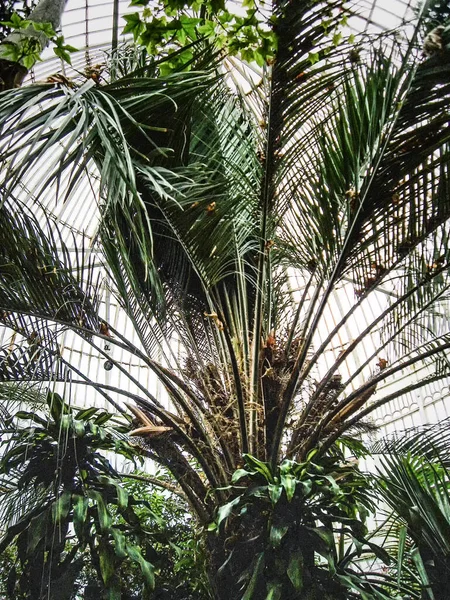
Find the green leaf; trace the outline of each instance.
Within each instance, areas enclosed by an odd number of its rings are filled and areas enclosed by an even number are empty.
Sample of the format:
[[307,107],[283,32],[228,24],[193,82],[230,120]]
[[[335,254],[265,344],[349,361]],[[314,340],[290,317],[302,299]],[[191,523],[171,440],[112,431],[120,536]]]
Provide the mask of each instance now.
[[307,467],[307,471],[312,474],[319,474],[321,475],[325,473],[325,470],[323,466],[315,463],[310,462]]
[[66,51],[70,53],[77,52],[80,50],[78,48],[73,46],[69,44],[66,44],[63,46]]
[[72,420],[72,425],[75,435],[75,436],[80,438],[84,437],[86,432],[85,429],[85,424],[82,422],[76,419]]
[[260,552],[255,558],[253,565],[253,569],[251,577],[248,585],[243,596],[242,595],[242,600],[255,600],[254,593],[259,581],[259,579],[263,571],[265,562],[265,556],[264,552]]
[[282,599],[282,595],[283,587],[281,583],[277,582],[270,582],[267,584],[267,588],[268,592],[265,600],[280,600]]
[[116,490],[117,494],[117,500],[119,509],[123,510],[127,508],[128,504],[128,494],[120,482],[116,482],[115,485]]
[[403,572],[403,565],[405,553],[406,545],[407,529],[405,525],[402,525],[399,530],[398,539],[398,545],[397,568],[397,584],[400,588],[401,579]]
[[209,2],[212,11],[216,16],[221,14],[222,13],[226,13],[228,14],[226,10],[225,9],[226,5],[225,0],[209,0]]
[[257,485],[251,487],[246,491],[246,495],[249,497],[261,498],[266,500],[268,496],[268,486],[266,485],[255,486]]
[[192,17],[188,17],[187,15],[180,15],[180,22],[182,27],[190,39],[193,40],[197,39],[197,27],[201,21],[200,19]]
[[107,507],[106,503],[102,495],[99,491],[90,489],[87,492],[88,497],[92,498],[95,502],[97,507],[97,511],[99,519],[99,523],[101,531],[105,532],[110,530],[112,522],[112,519]]
[[89,408],[80,410],[76,415],[75,418],[77,420],[81,420],[85,421],[90,419],[99,409],[100,408],[95,407],[91,407]]
[[377,558],[378,558],[386,565],[390,565],[392,561],[392,560],[388,552],[378,545],[374,543],[367,541],[367,543],[370,548]]
[[244,454],[244,459],[247,465],[253,470],[263,475],[266,480],[270,483],[274,483],[274,481],[269,464],[261,461],[258,459],[248,454]]
[[334,46],[338,46],[342,40],[342,34],[341,32],[337,32],[333,35],[332,42]]
[[[325,527],[317,527],[315,528],[310,528],[310,531],[314,533],[324,544],[327,552],[333,548],[335,543],[333,532],[329,529]],[[322,554],[322,552],[320,549],[321,545],[317,546],[317,551]]]
[[59,426],[61,430],[61,431],[68,432],[72,429],[73,424],[73,420],[72,415],[68,414],[64,414],[60,416],[59,421]]
[[410,553],[412,559],[417,569],[420,578],[421,584],[424,589],[430,600],[435,600],[434,594],[430,584],[430,580],[426,568],[419,551],[418,548],[413,548]]
[[2,50],[2,55],[6,58],[14,62],[20,62],[22,54],[20,48],[16,43],[5,41],[1,43],[3,47]]
[[21,57],[21,62],[27,69],[31,69],[40,58],[39,59],[39,54],[35,53],[31,53]]
[[318,62],[320,57],[318,52],[310,52],[308,56],[309,61],[311,65],[313,65]]
[[47,22],[39,22],[31,21],[31,26],[37,31],[41,32],[46,35],[49,39],[57,35],[51,23]]
[[[242,48],[240,52],[242,59],[249,63],[253,62],[255,59],[255,50],[254,50],[250,48]],[[237,49],[234,53],[234,54],[238,54]]]
[[85,524],[87,520],[89,502],[87,497],[80,495],[73,495],[73,523],[76,534],[80,541],[84,541],[84,536]]
[[313,486],[313,483],[311,479],[304,481],[298,481],[297,479],[296,485],[301,488],[302,493],[303,497],[307,497],[311,494]]
[[62,60],[70,65],[71,65],[71,58],[69,52],[67,52],[67,50],[62,47],[54,47],[53,50],[56,56],[57,56]]
[[126,22],[126,24],[123,30],[123,34],[129,33],[133,34],[135,40],[145,31],[146,27],[145,23],[141,19],[140,15],[138,12],[126,15],[123,17]]
[[217,526],[220,526],[221,523],[229,517],[232,512],[233,508],[241,502],[242,496],[239,496],[234,499],[228,503],[220,507],[217,512]]
[[116,556],[120,558],[126,558],[127,556],[126,543],[126,539],[122,532],[117,529],[117,527],[112,527],[111,532],[115,543],[114,548]]
[[27,28],[30,24],[30,21],[24,19],[19,15],[17,13],[13,13],[11,16],[9,21],[3,21],[2,24],[7,26],[13,29],[23,29]]
[[243,469],[237,469],[233,474],[231,479],[231,483],[235,483],[241,479],[250,475],[254,474],[256,472],[251,472],[247,470]]
[[31,519],[28,529],[27,542],[27,555],[31,556],[35,552],[36,548],[41,541],[46,539],[47,532],[48,514],[46,510],[35,517]]
[[306,461],[307,463],[312,461],[312,460],[319,452],[320,451],[316,448],[313,448],[313,449],[309,451],[306,457]]
[[[106,486],[110,486],[114,488],[116,492],[117,496],[117,505],[120,510],[125,510],[128,505],[128,494],[122,483],[109,476],[101,475],[99,477],[99,481]],[[110,492],[106,489],[106,493]]]
[[254,53],[254,59],[256,63],[259,67],[263,67],[266,63],[267,62],[268,54],[258,49]]
[[273,506],[275,506],[281,496],[283,490],[283,486],[278,484],[279,485],[273,484],[269,484],[268,487],[269,496],[271,500]]
[[297,592],[301,592],[303,587],[303,556],[300,551],[296,551],[291,554],[289,561],[289,564],[287,570],[287,574],[294,588]]
[[103,540],[98,547],[99,561],[100,565],[100,569],[103,580],[107,587],[115,572],[115,556],[114,551],[111,545],[107,541]]
[[28,454],[29,450],[28,444],[24,444],[15,446],[10,450],[2,457],[1,462],[2,469],[7,475],[14,466],[16,462],[24,462],[25,458]]
[[270,543],[273,548],[278,548],[280,544],[282,539],[289,529],[289,525],[274,525],[272,524],[269,535]]
[[326,479],[330,484],[331,489],[334,494],[339,495],[341,492],[341,490],[335,479],[330,475],[324,475],[324,479]]
[[137,546],[133,545],[127,544],[126,549],[128,555],[131,559],[139,564],[142,573],[144,577],[144,584],[148,590],[153,590],[155,586],[154,568],[152,564],[143,558],[140,550]]
[[286,494],[287,499],[290,503],[294,496],[297,483],[297,479],[290,473],[281,474],[281,485],[284,487]]
[[279,469],[280,473],[284,474],[287,473],[291,473],[294,469],[298,469],[302,463],[295,463],[297,462],[290,460],[286,459],[280,464]]
[[72,501],[72,493],[68,490],[64,490],[61,495],[54,503],[52,507],[52,516],[53,522],[57,525],[61,523],[67,516],[71,507]]
[[200,34],[208,38],[212,37],[215,33],[215,29],[216,25],[214,21],[209,20],[205,20],[205,21],[198,25],[197,29]]
[[15,419],[26,420],[30,420],[34,422],[38,423],[46,427],[48,426],[48,421],[41,417],[36,413],[27,411],[19,411],[14,414]]
[[112,417],[113,416],[111,413],[105,412],[101,412],[96,418],[94,422],[98,425],[102,425],[109,421]]
[[64,401],[61,396],[55,393],[49,392],[47,399],[47,403],[50,409],[50,413],[55,423],[58,423],[63,413],[67,413],[66,407]]

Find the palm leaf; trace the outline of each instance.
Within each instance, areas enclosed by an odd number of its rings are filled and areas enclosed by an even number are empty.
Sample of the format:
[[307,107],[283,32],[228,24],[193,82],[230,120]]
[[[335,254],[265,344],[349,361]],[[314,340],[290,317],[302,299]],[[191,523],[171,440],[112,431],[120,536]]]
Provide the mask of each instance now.
[[385,456],[382,460],[377,486],[383,499],[390,505],[407,525],[409,533],[417,547],[410,552],[417,567],[423,587],[430,587],[430,592],[440,598],[442,582],[448,577],[448,564],[450,532],[449,523],[450,509],[449,482],[448,471],[440,461],[439,457],[436,453],[431,461],[412,455],[408,452],[404,454],[397,453]]

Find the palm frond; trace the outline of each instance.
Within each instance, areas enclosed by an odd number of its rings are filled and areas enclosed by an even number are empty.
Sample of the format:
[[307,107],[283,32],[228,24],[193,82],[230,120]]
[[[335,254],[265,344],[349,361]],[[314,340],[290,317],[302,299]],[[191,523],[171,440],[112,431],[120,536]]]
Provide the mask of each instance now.
[[[99,331],[99,323],[97,314],[99,281],[95,281],[92,254],[82,245],[75,251],[75,257],[71,255],[62,234],[46,213],[41,211],[41,222],[34,212],[21,202],[4,196],[0,210],[1,228],[1,248],[0,252],[2,285],[0,295],[0,305],[2,309],[2,323],[15,329],[29,340],[33,341],[45,337],[51,346],[51,339],[61,327],[71,325],[93,331]],[[46,318],[60,323],[59,327],[47,329],[45,322]],[[16,314],[29,315],[30,319],[14,316]]]
[[[407,523],[410,535],[414,540],[422,554],[422,558],[426,561],[429,555],[434,557],[436,571],[443,577],[447,568],[446,564],[450,550],[450,534],[449,519],[450,513],[448,473],[444,467],[436,463],[408,455],[403,456],[385,457],[383,461],[383,469],[386,474],[381,474],[379,487],[383,497]],[[430,568],[431,573],[435,570]]]
[[409,454],[413,456],[421,456],[425,459],[432,462],[434,458],[439,457],[440,462],[447,468],[449,459],[448,455],[450,434],[449,419],[445,419],[435,424],[424,424],[420,426],[393,433],[388,437],[380,439],[369,448],[372,454],[400,454],[404,455]]

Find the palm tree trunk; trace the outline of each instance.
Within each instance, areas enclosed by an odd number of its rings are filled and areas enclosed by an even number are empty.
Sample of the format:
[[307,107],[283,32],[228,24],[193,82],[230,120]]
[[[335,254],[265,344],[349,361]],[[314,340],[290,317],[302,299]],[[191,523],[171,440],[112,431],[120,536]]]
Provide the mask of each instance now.
[[[37,41],[42,51],[48,44],[48,38],[44,33],[36,31],[32,26],[25,29],[12,31],[0,44],[0,91],[17,87],[21,85],[28,71],[20,62],[16,62],[7,58],[6,53],[9,44],[21,44],[24,40],[32,38]],[[55,30],[59,28],[64,10],[67,0],[40,0],[30,15],[29,20],[38,23],[50,23]]]

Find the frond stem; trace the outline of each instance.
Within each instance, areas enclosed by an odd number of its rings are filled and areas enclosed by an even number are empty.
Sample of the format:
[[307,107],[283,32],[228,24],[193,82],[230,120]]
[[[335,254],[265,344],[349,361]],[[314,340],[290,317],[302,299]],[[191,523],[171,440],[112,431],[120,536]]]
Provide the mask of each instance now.
[[187,498],[184,492],[176,486],[168,482],[161,480],[156,477],[140,475],[132,473],[127,473],[119,472],[120,477],[142,481],[169,491],[170,492],[178,496],[187,502]]
[[[400,297],[386,310],[368,325],[336,360],[314,392],[314,393],[303,412],[298,424],[298,428],[305,422],[313,407],[314,401],[324,389],[331,377],[353,351],[366,337],[375,326],[383,320],[401,304],[413,295],[422,287],[428,283],[428,281],[423,280]],[[341,321],[338,327],[340,328],[345,322],[353,311],[358,305],[358,303],[351,308]],[[435,272],[435,276],[444,271],[446,267],[444,266]],[[311,365],[307,365],[308,373]],[[302,373],[302,381],[306,375]],[[324,350],[323,343],[322,345],[320,351]],[[326,343],[330,337],[328,336]],[[334,334],[335,328],[332,333]],[[316,357],[319,355],[316,353]]]
[[[450,341],[449,341],[420,354],[389,369],[385,369],[371,379],[344,399],[331,411],[324,417],[318,427],[318,429],[322,429],[331,422],[334,417],[344,408],[350,404],[365,392],[390,376],[420,361],[433,356],[450,348]],[[352,420],[347,423],[356,422],[373,410],[377,403],[374,404],[362,411],[355,417],[356,421]],[[400,392],[396,392],[396,396],[405,393],[408,388],[403,388]],[[426,378],[419,383],[423,385],[430,380]],[[437,380],[442,379],[444,375],[438,375]],[[346,425],[344,429],[348,428]]]
[[[323,455],[345,431],[357,423],[363,418],[378,408],[402,395],[413,391],[433,382],[441,380],[443,376],[441,375],[436,375],[419,381],[393,393],[375,402],[360,412],[351,419],[343,423],[341,427],[337,429],[333,435],[319,448],[319,455]],[[446,345],[446,349],[450,348],[450,343]],[[421,356],[418,360],[422,358]]]

